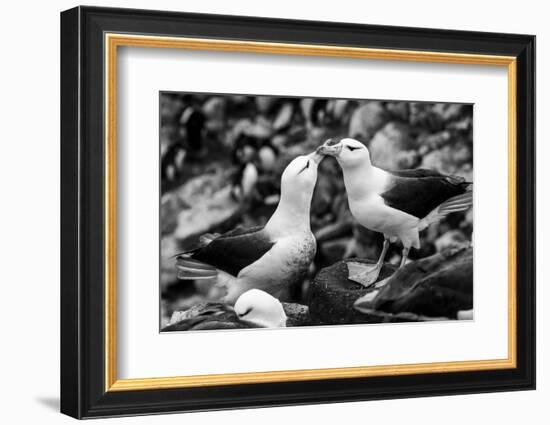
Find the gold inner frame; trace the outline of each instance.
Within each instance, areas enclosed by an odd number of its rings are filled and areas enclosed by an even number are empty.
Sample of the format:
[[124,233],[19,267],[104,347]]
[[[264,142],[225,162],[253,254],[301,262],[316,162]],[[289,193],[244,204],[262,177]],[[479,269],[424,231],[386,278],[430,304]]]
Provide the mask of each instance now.
[[[105,195],[105,391],[123,391],[279,382],[400,375],[423,373],[439,373],[516,368],[516,266],[517,251],[516,206],[516,142],[516,57],[504,56],[384,49],[297,44],[153,36],[106,33],[105,40]],[[400,61],[502,66],[507,67],[508,77],[508,326],[508,357],[504,359],[351,367],[205,375],[119,379],[116,370],[117,355],[116,320],[116,186],[116,154],[117,50],[119,46],[241,52],[273,54],[317,56]]]

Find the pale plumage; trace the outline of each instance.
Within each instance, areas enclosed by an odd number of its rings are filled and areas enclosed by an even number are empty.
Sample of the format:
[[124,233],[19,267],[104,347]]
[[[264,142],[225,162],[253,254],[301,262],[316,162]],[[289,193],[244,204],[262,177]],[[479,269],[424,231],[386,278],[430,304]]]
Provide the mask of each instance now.
[[420,248],[419,232],[450,213],[464,210],[472,206],[472,194],[469,190],[470,183],[459,177],[444,175],[436,171],[420,169],[413,170],[387,171],[372,165],[368,149],[359,141],[349,138],[329,140],[319,149],[319,153],[334,156],[342,168],[351,213],[360,224],[367,228],[384,234],[384,244],[381,255],[376,265],[369,267],[359,263],[350,263],[350,278],[367,286],[376,281],[390,242],[401,241],[404,247],[401,265],[405,263],[410,247]]
[[233,304],[241,294],[253,288],[261,289],[278,298],[286,287],[299,282],[307,271],[316,253],[316,243],[310,228],[310,205],[317,177],[317,163],[322,157],[318,154],[296,157],[286,168],[281,177],[281,195],[279,203],[274,213],[265,226],[248,229],[236,229],[222,235],[205,235],[199,248],[177,256],[178,278],[192,280],[217,278],[218,285],[226,287],[227,292],[224,301]]

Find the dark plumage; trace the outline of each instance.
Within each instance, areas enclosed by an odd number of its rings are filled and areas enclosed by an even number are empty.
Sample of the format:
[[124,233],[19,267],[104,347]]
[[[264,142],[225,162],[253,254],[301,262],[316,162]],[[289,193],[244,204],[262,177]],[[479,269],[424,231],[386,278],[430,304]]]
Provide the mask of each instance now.
[[433,210],[444,202],[453,197],[465,193],[470,183],[466,182],[462,177],[454,176],[444,175],[432,170],[418,169],[413,170],[387,171],[391,176],[388,189],[380,194],[387,206],[403,211],[420,219],[424,218]]
[[233,276],[237,276],[241,270],[255,262],[271,249],[274,244],[269,238],[262,225],[248,229],[238,228],[217,237],[204,246],[178,256],[183,262],[189,257],[214,267],[227,273]]
[[231,329],[255,328],[260,327],[252,323],[239,319],[233,308],[225,304],[219,303],[211,303],[206,305],[204,309],[194,316],[177,322],[173,324],[169,325],[162,329],[163,332],[178,331],[200,330]]

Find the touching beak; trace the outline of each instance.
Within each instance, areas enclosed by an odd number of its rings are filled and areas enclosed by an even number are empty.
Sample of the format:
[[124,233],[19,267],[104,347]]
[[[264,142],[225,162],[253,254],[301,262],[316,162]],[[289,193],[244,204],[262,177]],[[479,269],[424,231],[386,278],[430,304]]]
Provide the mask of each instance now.
[[318,152],[318,148],[317,150],[307,155],[307,157],[311,159],[314,163],[318,165],[324,158],[324,155]]
[[336,158],[340,155],[342,149],[342,145],[341,144],[329,145],[325,143],[316,150],[316,154],[317,153],[321,155],[328,155],[332,156]]

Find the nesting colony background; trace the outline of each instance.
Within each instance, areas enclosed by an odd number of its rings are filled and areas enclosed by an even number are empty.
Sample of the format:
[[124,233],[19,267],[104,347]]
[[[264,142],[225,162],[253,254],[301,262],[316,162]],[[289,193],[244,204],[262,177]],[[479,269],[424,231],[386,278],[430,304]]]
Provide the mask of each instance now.
[[[173,256],[194,246],[201,234],[208,232],[224,232],[239,226],[249,227],[264,224],[277,205],[281,173],[293,157],[312,152],[328,138],[345,135],[362,141],[369,148],[374,166],[392,170],[415,168],[427,168],[464,177],[473,182],[472,105],[438,103],[297,98],[265,96],[160,93],[161,199],[160,203],[161,251],[161,327],[167,324],[174,312],[185,310],[199,303],[216,299],[219,295],[210,281],[183,281],[177,279]],[[286,300],[306,305],[310,283],[319,270],[346,258],[355,257],[377,259],[382,245],[383,236],[357,225],[349,212],[341,169],[333,158],[326,158],[319,167],[319,174],[311,209],[311,226],[318,243],[317,255],[308,275],[301,284],[289,290]],[[460,247],[470,244],[473,227],[473,213],[471,209],[464,213],[453,214],[421,233],[421,250],[411,250],[410,260],[423,258],[450,247]],[[397,244],[392,246],[385,260],[398,264],[401,247]]]

